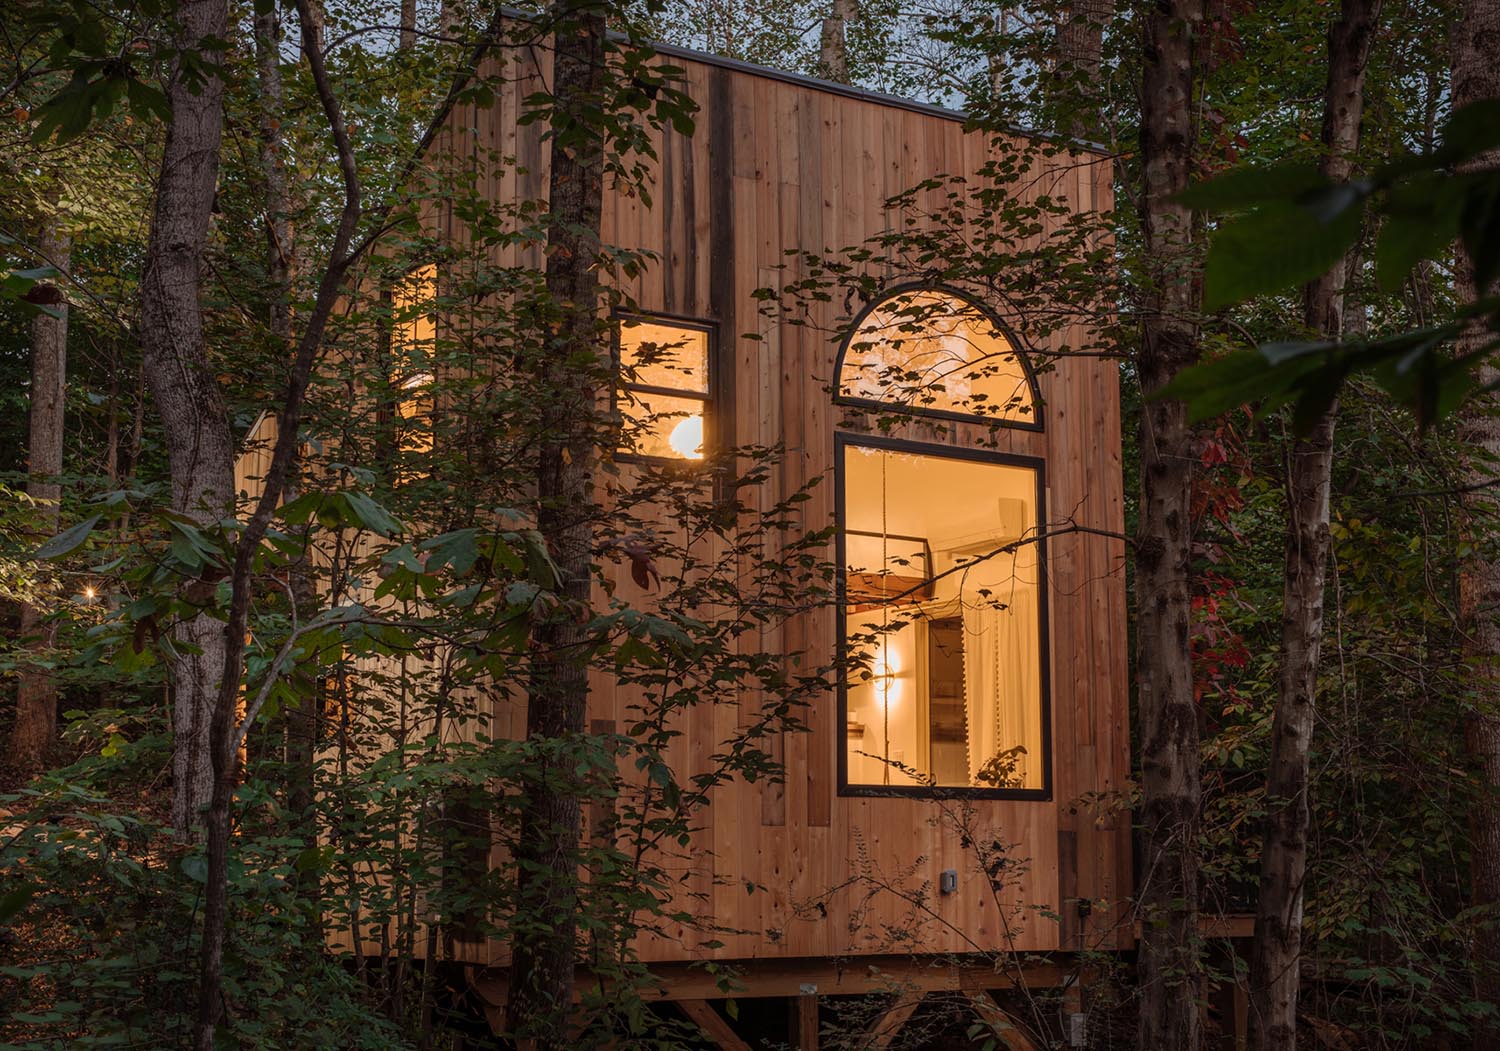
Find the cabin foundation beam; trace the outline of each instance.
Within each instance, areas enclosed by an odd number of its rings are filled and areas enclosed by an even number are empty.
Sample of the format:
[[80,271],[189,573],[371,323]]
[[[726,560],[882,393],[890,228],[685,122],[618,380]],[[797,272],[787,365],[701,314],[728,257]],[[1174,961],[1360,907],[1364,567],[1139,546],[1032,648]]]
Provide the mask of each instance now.
[[887,1051],[925,998],[922,994],[898,996],[895,1002],[878,1016],[865,1033],[861,1045],[862,1051]]
[[684,1013],[720,1051],[751,1051],[749,1045],[735,1033],[729,1024],[712,1006],[707,1000],[695,999],[677,1001],[678,1006]]

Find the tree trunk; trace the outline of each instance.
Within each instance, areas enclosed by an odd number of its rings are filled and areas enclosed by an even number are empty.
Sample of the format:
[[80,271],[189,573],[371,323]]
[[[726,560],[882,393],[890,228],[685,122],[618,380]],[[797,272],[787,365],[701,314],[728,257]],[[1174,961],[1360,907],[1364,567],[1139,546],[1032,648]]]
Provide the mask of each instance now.
[[1058,27],[1053,82],[1053,99],[1059,131],[1081,139],[1094,135],[1100,107],[1099,89],[1104,28],[1114,15],[1115,0],[1074,0]]
[[[550,745],[584,734],[588,694],[586,645],[591,576],[590,503],[597,450],[594,430],[600,351],[597,266],[603,183],[602,133],[589,114],[599,99],[606,74],[602,9],[585,1],[556,7],[553,127],[567,132],[552,139],[546,284],[549,299],[562,314],[557,332],[536,376],[541,401],[537,481],[537,527],[550,546],[561,577],[559,609],[534,627],[527,718],[527,736],[545,756]],[[568,1018],[574,986],[581,797],[569,770],[539,766],[523,787],[517,849],[518,889],[511,978],[510,1029],[538,1051],[556,1051],[568,1046]]]
[[[60,294],[55,307],[61,317],[38,314],[30,324],[31,366],[27,493],[37,500],[41,529],[47,535],[57,532],[63,463],[68,305]],[[56,738],[57,688],[50,669],[23,660],[18,672],[17,707],[11,747],[14,762],[25,771],[39,770]],[[20,636],[39,657],[55,643],[56,625],[44,622],[44,609],[24,603],[20,611]],[[71,236],[62,229],[60,218],[53,216],[44,221],[39,246],[44,261],[65,272],[70,266]]]
[[401,50],[408,51],[415,47],[416,37],[415,29],[416,23],[417,9],[416,0],[401,0],[398,45]]
[[[1300,973],[1300,949],[1309,820],[1309,757],[1313,731],[1329,542],[1329,497],[1336,409],[1335,401],[1307,435],[1293,444],[1288,479],[1288,523],[1285,554],[1281,673],[1269,762],[1260,882],[1251,959],[1251,1047],[1263,1051],[1295,1049]],[[1348,180],[1359,141],[1365,71],[1381,0],[1344,0],[1337,22],[1330,29],[1320,172],[1332,181]],[[1350,261],[1346,257],[1304,289],[1305,326],[1320,339],[1339,340],[1343,335],[1344,293]]]
[[1138,369],[1144,397],[1141,426],[1141,498],[1136,554],[1138,618],[1138,732],[1142,771],[1141,832],[1143,853],[1138,905],[1143,929],[1137,956],[1140,993],[1138,1045],[1143,1051],[1196,1051],[1200,1043],[1197,837],[1200,805],[1199,728],[1190,655],[1192,548],[1190,496],[1195,460],[1195,437],[1181,402],[1151,397],[1199,356],[1192,212],[1175,199],[1188,184],[1193,146],[1194,45],[1204,17],[1201,0],[1168,0],[1149,9],[1145,25],[1141,139],[1143,191],[1140,207],[1150,275],[1143,306],[1143,327]]
[[[1500,647],[1500,559],[1494,555],[1492,536],[1500,517],[1500,501],[1494,488],[1496,458],[1500,456],[1500,405],[1493,395],[1470,405],[1458,422],[1462,447],[1475,450],[1463,467],[1464,501],[1472,552],[1459,575],[1464,654],[1469,671],[1473,707],[1466,726],[1466,743],[1480,778],[1480,789],[1470,811],[1471,855],[1471,903],[1477,911],[1472,945],[1477,999],[1500,1006]],[[1477,101],[1500,98],[1500,0],[1466,0],[1453,32],[1451,93],[1454,108]],[[1460,243],[1455,264],[1455,294],[1461,304],[1480,297],[1472,262]],[[1472,353],[1492,335],[1475,326],[1459,337],[1457,355]],[[1475,1048],[1500,1046],[1500,1021],[1490,1020],[1476,1031]],[[1500,384],[1500,369],[1490,359],[1479,369],[1481,385]],[[1500,165],[1500,150],[1470,162],[1475,168]],[[1492,295],[1500,291],[1499,285],[1482,291]]]
[[[164,427],[172,485],[172,507],[206,528],[230,514],[233,502],[233,445],[224,403],[208,358],[199,303],[202,259],[207,241],[216,186],[223,118],[223,81],[216,76],[184,77],[179,65],[167,89],[172,112],[167,130],[141,289],[141,330],[146,375]],[[178,652],[169,666],[173,691],[173,827],[180,837],[194,839],[212,789],[209,724],[223,669],[225,642],[222,621],[204,613],[181,622],[173,632]],[[195,55],[212,57],[202,42],[225,38],[228,0],[186,0],[179,9],[179,47]]]
[[842,83],[849,83],[847,52],[847,25],[855,13],[855,0],[830,0],[830,8],[821,25],[819,61],[819,74],[826,79]]
[[[259,138],[266,217],[266,260],[269,329],[290,358],[293,352],[291,296],[296,244],[291,216],[292,202],[286,170],[283,133],[284,92],[280,58],[283,26],[279,10],[273,7],[255,18],[255,48],[260,95]],[[317,847],[314,807],[314,775],[316,744],[316,696],[303,696],[285,708],[282,739],[287,801],[293,833],[305,849]],[[316,614],[318,604],[317,587],[310,550],[303,551],[289,568],[291,590],[300,622]],[[318,885],[315,868],[296,874],[298,893],[309,903],[316,902]],[[298,494],[295,477],[286,486],[289,500]]]

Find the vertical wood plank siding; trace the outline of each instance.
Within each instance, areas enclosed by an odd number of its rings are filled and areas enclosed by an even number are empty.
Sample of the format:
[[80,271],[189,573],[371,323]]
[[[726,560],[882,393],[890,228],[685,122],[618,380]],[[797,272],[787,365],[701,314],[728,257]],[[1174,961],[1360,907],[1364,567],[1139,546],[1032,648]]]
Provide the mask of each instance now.
[[[1130,940],[1111,928],[1123,914],[1096,908],[1085,918],[1075,899],[1120,899],[1130,892],[1129,820],[1081,803],[1080,797],[1121,788],[1129,770],[1123,541],[1075,533],[1049,542],[1053,799],[1049,801],[974,800],[975,823],[1024,860],[1019,885],[997,898],[932,801],[837,795],[837,697],[822,697],[803,716],[810,732],[779,736],[771,745],[787,764],[786,785],[736,785],[719,790],[680,869],[685,909],[720,926],[717,936],[681,928],[640,944],[644,959],[818,957],[892,951],[888,931],[912,928],[916,939],[893,948],[919,952],[1106,947]],[[658,135],[657,179],[651,205],[614,195],[605,202],[605,241],[660,252],[660,262],[626,288],[641,310],[700,317],[717,325],[712,433],[717,441],[786,445],[760,509],[832,470],[834,427],[868,428],[858,412],[833,405],[828,390],[837,349],[829,335],[846,304],[823,304],[816,328],[792,327],[762,313],[753,290],[798,276],[789,248],[817,252],[858,244],[900,219],[884,205],[887,197],[931,175],[973,173],[992,152],[981,135],[965,134],[960,121],[673,56],[700,108],[695,136]],[[1117,534],[1123,527],[1118,376],[1114,362],[1064,356],[1040,376],[1046,429],[1003,429],[995,442],[1000,451],[1046,458],[1049,513]],[[486,178],[497,195],[523,200],[545,186],[545,150],[538,125],[517,127],[518,95],[537,89],[545,56],[536,52],[491,82],[507,85],[498,104],[456,120],[443,145],[456,158],[514,157]],[[688,716],[671,756],[686,777],[704,764],[759,696],[747,695]],[[1109,161],[1086,153],[1053,157],[1045,185],[1083,207],[1110,203]],[[830,613],[793,622],[751,644],[831,655],[836,621]],[[902,436],[972,447],[982,439],[979,428],[913,421]],[[602,676],[595,680],[591,718],[626,726],[625,699]],[[831,479],[802,508],[806,527],[822,527],[834,513]],[[938,874],[948,867],[961,871],[958,893],[938,895]],[[908,898],[857,881],[861,872],[904,885]],[[497,712],[497,726],[525,724],[508,712]],[[1086,334],[1068,331],[1060,337],[1077,346]],[[622,573],[620,595],[639,593]]]

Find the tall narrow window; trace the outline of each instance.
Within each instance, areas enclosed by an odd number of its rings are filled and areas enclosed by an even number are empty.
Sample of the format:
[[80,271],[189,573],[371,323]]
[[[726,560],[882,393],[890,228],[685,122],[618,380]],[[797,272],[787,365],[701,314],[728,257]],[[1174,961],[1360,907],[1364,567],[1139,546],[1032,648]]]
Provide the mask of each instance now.
[[1033,536],[1038,522],[1039,468],[983,454],[938,454],[904,444],[850,438],[840,441],[846,646],[860,667],[851,673],[846,700],[848,785],[1038,790],[1045,787],[1039,552]]
[[701,461],[706,455],[706,416],[710,399],[710,329],[704,326],[658,318],[623,318],[619,338],[621,374],[619,405],[623,429],[622,452],[655,460]]
[[426,453],[432,450],[432,414],[435,408],[432,388],[434,381],[433,361],[436,332],[435,306],[437,275],[436,266],[430,264],[412,271],[392,292],[391,384],[397,430],[396,445],[403,453]]
[[845,745],[840,765],[844,791],[915,793],[943,788],[1040,798],[1050,789],[1045,624],[1042,460],[965,446],[984,442],[972,425],[1041,429],[1039,391],[1028,363],[990,312],[964,294],[944,289],[903,290],[869,307],[856,321],[838,362],[836,397],[844,405],[953,420],[946,443],[924,442],[839,433],[836,437],[840,577],[842,586],[839,641],[851,667],[842,695]]

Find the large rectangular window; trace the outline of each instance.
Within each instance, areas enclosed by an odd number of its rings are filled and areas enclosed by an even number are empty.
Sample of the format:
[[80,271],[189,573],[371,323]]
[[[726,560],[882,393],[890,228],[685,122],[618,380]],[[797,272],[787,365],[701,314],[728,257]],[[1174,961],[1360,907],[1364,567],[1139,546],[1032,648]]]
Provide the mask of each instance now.
[[1048,790],[1042,544],[1035,539],[1040,517],[1041,470],[1035,463],[983,452],[957,452],[885,440],[839,436],[843,645],[854,663],[844,695],[845,735],[844,782],[849,789],[920,791],[935,787],[1038,793]]

